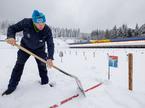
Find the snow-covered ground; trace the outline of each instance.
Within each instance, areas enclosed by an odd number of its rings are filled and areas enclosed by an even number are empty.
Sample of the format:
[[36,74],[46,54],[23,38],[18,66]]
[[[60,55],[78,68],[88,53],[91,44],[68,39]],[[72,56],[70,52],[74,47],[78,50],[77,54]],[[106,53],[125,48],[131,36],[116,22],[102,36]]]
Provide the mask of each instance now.
[[[145,49],[69,49],[63,41],[59,40],[55,40],[55,57],[54,64],[63,70],[78,77],[80,79],[85,90],[103,81],[102,85],[86,93],[86,97],[80,96],[58,107],[62,108],[107,108],[105,107],[112,108],[145,108],[145,85],[144,87],[145,81],[145,70],[144,66],[145,62]],[[0,108],[48,108],[53,105],[57,104],[61,101],[74,95],[79,93],[75,81],[71,78],[65,75],[54,69],[48,69],[49,71],[50,81],[56,83],[55,87],[52,88],[47,85],[43,86],[39,84],[40,79],[38,73],[37,65],[33,57],[30,57],[25,66],[24,72],[18,87],[14,93],[8,96],[0,96]],[[15,63],[17,50],[15,47],[10,46],[3,42],[0,42],[0,93],[2,93],[7,87],[11,72]],[[128,53],[133,53],[133,91],[128,91]],[[118,68],[111,68],[111,77],[110,81],[107,80],[108,66],[108,58],[107,54],[112,55],[118,56]],[[63,52],[63,58],[58,57],[60,52]]]

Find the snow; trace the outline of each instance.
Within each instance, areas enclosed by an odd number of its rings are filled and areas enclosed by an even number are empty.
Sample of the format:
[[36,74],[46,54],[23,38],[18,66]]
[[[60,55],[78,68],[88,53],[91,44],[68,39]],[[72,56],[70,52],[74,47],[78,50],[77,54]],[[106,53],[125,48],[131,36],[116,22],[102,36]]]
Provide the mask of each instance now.
[[6,39],[6,36],[1,34],[0,35],[0,40],[2,40]]
[[[80,49],[69,49],[65,42],[57,39],[55,39],[55,57],[54,64],[63,70],[78,77],[80,79],[85,90],[103,81],[103,84],[96,88],[86,93],[86,97],[80,96],[62,105],[59,105],[59,108],[107,108],[105,107],[112,108],[145,108],[145,85],[144,87],[145,81],[145,70],[144,66],[145,62],[145,49]],[[54,69],[48,69],[51,83],[52,82],[57,84],[52,88],[47,85],[42,86],[39,82],[40,80],[36,63],[34,58],[30,57],[26,63],[22,77],[20,82],[15,92],[10,95],[6,96],[0,96],[0,108],[48,108],[53,105],[58,104],[63,100],[68,98],[79,93],[79,91],[75,82],[75,80],[65,75]],[[17,51],[18,49],[3,42],[0,42],[0,61],[1,59],[0,66],[0,93],[2,93],[7,87],[10,76],[14,65],[16,60]],[[128,91],[128,53],[133,53],[133,91]],[[108,67],[108,58],[107,54],[112,55],[118,56],[118,68],[111,68],[111,79],[109,80],[107,79]],[[60,52],[63,52],[63,58],[58,57]]]

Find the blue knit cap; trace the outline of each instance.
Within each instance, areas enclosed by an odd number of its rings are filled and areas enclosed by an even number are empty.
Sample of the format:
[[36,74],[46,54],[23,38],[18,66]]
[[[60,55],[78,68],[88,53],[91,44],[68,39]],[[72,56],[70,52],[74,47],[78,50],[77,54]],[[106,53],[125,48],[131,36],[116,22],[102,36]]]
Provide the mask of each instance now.
[[46,22],[45,15],[37,10],[34,10],[32,15],[32,19],[34,23],[45,23]]

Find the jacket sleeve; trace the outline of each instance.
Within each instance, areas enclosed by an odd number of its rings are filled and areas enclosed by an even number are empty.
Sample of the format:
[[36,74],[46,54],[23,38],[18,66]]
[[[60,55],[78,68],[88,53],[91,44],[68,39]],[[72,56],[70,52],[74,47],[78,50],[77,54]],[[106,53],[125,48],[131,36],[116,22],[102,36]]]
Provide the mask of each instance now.
[[52,59],[53,61],[54,57],[53,59],[54,51],[54,44],[52,34],[51,29],[48,29],[47,32],[48,37],[46,41],[47,45],[48,57],[48,59]]
[[7,38],[15,38],[16,33],[22,31],[25,25],[25,19],[22,20],[15,24],[8,27],[7,34]]

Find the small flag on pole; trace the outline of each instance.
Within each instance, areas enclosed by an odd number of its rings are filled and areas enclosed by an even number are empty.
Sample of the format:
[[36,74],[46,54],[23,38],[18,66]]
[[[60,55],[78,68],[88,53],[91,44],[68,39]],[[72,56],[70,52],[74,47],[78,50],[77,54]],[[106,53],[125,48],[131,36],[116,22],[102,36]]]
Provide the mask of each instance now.
[[109,56],[109,65],[108,63],[109,67],[113,67],[117,68],[118,66],[118,56]]

